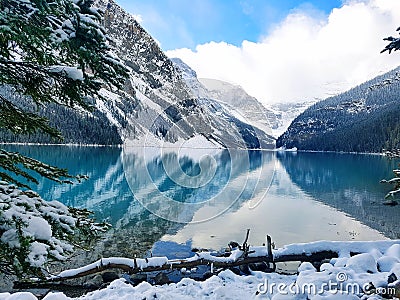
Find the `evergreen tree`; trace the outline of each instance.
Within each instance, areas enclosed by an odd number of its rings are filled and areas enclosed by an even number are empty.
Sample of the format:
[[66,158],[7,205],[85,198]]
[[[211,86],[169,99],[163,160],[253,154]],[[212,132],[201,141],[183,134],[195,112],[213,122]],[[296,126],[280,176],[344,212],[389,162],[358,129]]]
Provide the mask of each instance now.
[[[380,52],[382,53],[388,50],[389,54],[393,51],[400,50],[400,40],[399,36],[398,38],[391,36],[383,39],[386,41],[387,41],[391,42]],[[396,29],[396,31],[400,31],[400,27]]]
[[400,193],[400,171],[398,168],[397,170],[393,170],[395,177],[387,181],[388,180],[383,180],[380,182],[384,183],[388,183],[393,185],[394,187],[386,196],[385,198],[390,198],[394,197],[398,194]]
[[[107,42],[104,28],[100,25],[101,17],[100,11],[91,7],[93,0],[2,0],[0,4],[0,84],[9,86],[18,94],[28,96],[36,107],[43,106],[54,103],[74,108],[79,107],[86,109],[91,109],[93,101],[93,96],[99,96],[98,92],[103,85],[118,88],[122,87],[128,72],[118,58],[113,55]],[[56,139],[62,139],[60,133],[49,125],[46,119],[19,107],[4,96],[0,96],[0,127],[18,134],[28,134],[41,131]],[[56,171],[52,167],[34,162],[20,155],[14,154],[15,161],[4,159],[0,160],[0,167],[19,175],[27,176],[19,165],[37,172],[41,175],[53,180],[64,182],[63,178],[72,178],[65,170]],[[1,179],[20,184],[17,180],[4,172],[0,172]],[[28,176],[29,179],[35,182],[34,178]]]
[[[105,32],[100,24],[101,12],[91,6],[93,0],[0,0],[0,86],[11,89],[13,94],[23,96],[31,101],[36,108],[57,104],[70,108],[91,110],[95,97],[101,97],[98,93],[102,86],[118,89],[124,84],[128,71],[110,49]],[[71,176],[67,171],[16,153],[10,153],[0,148],[0,181],[0,202],[0,272],[20,276],[30,274],[43,275],[43,266],[49,259],[62,260],[73,250],[72,245],[80,244],[86,236],[104,230],[105,225],[96,224],[90,219],[86,210],[68,208],[58,202],[48,203],[44,201],[34,192],[20,190],[9,183],[25,186],[16,176],[20,175],[33,182],[37,182],[32,173],[63,183],[76,179],[81,180],[82,176]],[[26,108],[23,104],[11,101],[4,95],[0,95],[0,128],[14,134],[26,134],[39,133],[46,134],[55,139],[62,139],[60,133],[49,125],[47,119]]]
[[[394,185],[394,189],[387,194],[386,198],[390,197],[394,197],[396,195],[400,193],[400,170],[393,170],[394,173],[396,177],[388,181],[384,180],[381,182],[387,182]],[[390,42],[381,52],[382,53],[388,50],[389,54],[394,50],[395,51],[400,50],[400,38],[396,38],[391,36],[390,37],[383,39]],[[400,26],[399,28],[398,27],[396,31],[400,31]],[[399,126],[399,124],[398,123],[397,126],[397,130]],[[393,132],[396,132],[394,129]],[[398,129],[397,131],[398,134]],[[398,137],[397,135],[396,138]]]

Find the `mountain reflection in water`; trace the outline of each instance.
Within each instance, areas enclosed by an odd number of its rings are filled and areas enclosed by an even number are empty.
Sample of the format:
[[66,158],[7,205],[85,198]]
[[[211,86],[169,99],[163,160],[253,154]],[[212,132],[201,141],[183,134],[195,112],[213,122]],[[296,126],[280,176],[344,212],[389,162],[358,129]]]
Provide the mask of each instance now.
[[[270,234],[277,245],[318,240],[373,240],[399,237],[399,207],[386,207],[381,204],[388,187],[379,184],[380,178],[391,178],[391,171],[397,163],[378,156],[364,155],[314,153],[281,153],[262,151],[207,150],[203,149],[181,151],[153,149],[128,149],[101,147],[35,146],[3,146],[9,150],[16,150],[51,164],[66,168],[73,174],[89,174],[89,180],[71,186],[58,184],[42,179],[36,188],[44,199],[55,199],[69,205],[91,209],[99,220],[105,219],[114,226],[92,253],[86,254],[86,260],[93,260],[100,256],[142,256],[154,246],[158,254],[162,253],[163,245],[181,244],[186,251],[189,246],[216,249],[223,247],[231,240],[242,242],[247,228],[251,228],[250,243],[254,245],[263,244],[266,234]],[[164,255],[173,255],[173,247],[167,246]]]

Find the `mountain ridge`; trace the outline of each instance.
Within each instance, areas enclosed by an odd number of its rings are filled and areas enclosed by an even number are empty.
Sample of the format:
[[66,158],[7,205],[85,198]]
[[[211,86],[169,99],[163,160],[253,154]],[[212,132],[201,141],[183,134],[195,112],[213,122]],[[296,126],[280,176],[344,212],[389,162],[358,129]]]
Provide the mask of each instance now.
[[[121,144],[126,141],[143,139],[147,136],[152,136],[159,140],[161,145],[164,141],[172,143],[192,138],[199,134],[217,145],[228,148],[270,148],[274,147],[274,142],[269,135],[236,118],[216,103],[210,103],[195,96],[171,61],[162,51],[155,40],[149,35],[133,17],[112,0],[95,0],[93,5],[104,12],[103,25],[108,36],[110,45],[113,51],[123,62],[129,71],[129,75],[122,90],[112,90],[104,86],[100,91],[101,98],[92,99],[94,111],[84,111],[80,109],[73,109],[50,104],[39,108],[31,104],[29,98],[14,97],[13,101],[32,110],[38,110],[39,114],[49,119],[51,125],[59,129],[65,138],[62,143],[101,144]],[[1,131],[0,138],[1,142],[25,142],[50,143],[49,138],[41,134],[26,136],[12,136],[9,132]],[[1,87],[0,92],[9,94],[8,87]]]
[[399,75],[400,67],[377,77],[334,97],[330,97],[313,105],[294,120],[288,129],[277,141],[277,147],[284,146],[288,148],[296,147],[300,150],[357,152],[380,152],[384,149],[394,149],[400,147],[400,99],[398,95],[400,88]]
[[293,119],[316,101],[305,101],[297,103],[278,103],[267,105],[262,104],[259,100],[251,96],[239,85],[232,84],[224,81],[207,78],[198,78],[196,72],[189,66],[179,58],[171,58],[176,67],[180,70],[183,78],[189,87],[196,96],[202,98],[212,99],[224,106],[228,110],[239,118],[243,118],[248,123],[255,127],[259,128],[264,131],[277,138],[288,128]]

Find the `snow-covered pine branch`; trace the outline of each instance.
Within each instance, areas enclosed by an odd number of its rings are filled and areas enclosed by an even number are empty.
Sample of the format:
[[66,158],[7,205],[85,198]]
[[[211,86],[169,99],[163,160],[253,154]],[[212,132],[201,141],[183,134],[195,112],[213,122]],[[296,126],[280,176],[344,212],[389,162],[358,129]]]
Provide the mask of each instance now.
[[[116,88],[121,88],[127,76],[127,70],[119,59],[113,54],[104,29],[101,24],[102,12],[92,7],[93,0],[9,0],[0,2],[0,86],[12,89],[14,93],[25,96],[38,106],[54,103],[70,107],[81,107],[90,110],[94,102],[92,97],[102,97],[99,93],[102,86],[106,85]],[[42,132],[57,140],[62,138],[59,132],[55,129],[50,127],[46,119],[33,112],[28,112],[23,106],[11,101],[2,95],[0,99],[0,127],[5,129],[15,134],[26,134]],[[0,167],[32,179],[17,167],[4,164],[4,158],[0,163]],[[11,177],[1,176],[1,179],[16,183]],[[64,177],[65,173],[59,172]]]
[[[94,97],[101,97],[99,90],[105,85],[115,88],[121,88],[127,76],[127,70],[118,58],[113,54],[104,29],[101,25],[101,12],[92,7],[93,0],[9,0],[0,2],[0,86],[31,101],[34,107],[53,103],[73,108],[78,106],[90,110]],[[0,149],[0,180],[8,181],[0,183],[0,273],[7,273],[19,276],[31,274],[42,275],[42,267],[50,260],[63,260],[73,249],[72,245],[89,240],[100,231],[104,230],[105,226],[95,224],[89,217],[89,211],[69,208],[57,202],[47,202],[31,191],[22,191],[7,182],[16,183],[25,186],[15,178],[21,176],[33,182],[37,182],[30,170],[41,176],[63,183],[81,179],[85,176],[71,176],[66,170],[51,166],[34,159]],[[35,111],[28,111],[26,105],[11,100],[3,93],[0,97],[0,127],[14,134],[28,134],[40,131],[56,139],[61,139],[60,133],[49,125],[47,119],[37,115]]]
[[[400,193],[400,170],[393,170],[394,173],[396,177],[388,181],[387,180],[383,180],[380,182],[385,183],[394,184],[394,189],[388,193],[385,197],[385,198],[396,197],[394,196]],[[391,36],[386,38],[383,40],[391,42],[380,52],[382,53],[386,51],[388,51],[389,55],[392,51],[395,51],[400,50],[400,38],[396,38]],[[396,72],[395,76],[386,82],[379,84],[382,86],[389,84],[391,84],[395,81],[398,81],[400,78],[399,74]],[[397,157],[398,155],[396,150],[393,154],[389,150],[387,153],[389,157]],[[395,30],[400,33],[400,27]],[[396,202],[393,203],[396,204]]]
[[386,198],[394,197],[398,194],[400,193],[400,170],[398,169],[396,169],[392,172],[397,176],[389,180],[382,180],[381,183],[388,183],[395,186],[394,187],[385,197]]
[[72,180],[76,180],[79,182],[89,177],[82,175],[70,175],[66,169],[61,169],[57,167],[46,164],[42,162],[20,154],[16,152],[10,152],[0,149],[0,167],[9,173],[0,170],[0,180],[4,180],[18,185],[24,187],[29,188],[29,186],[19,181],[10,175],[10,171],[16,175],[19,175],[34,183],[39,183],[32,173],[28,173],[28,171],[32,171],[41,176],[59,183],[64,183],[73,184]]
[[[77,105],[86,108],[90,108],[92,100],[86,96],[96,96],[102,85],[121,87],[125,80],[126,70],[122,63],[114,56],[108,43],[104,28],[100,25],[101,21],[101,14],[98,10],[91,7],[93,1],[87,0],[74,1],[70,0],[42,1],[26,0],[22,1],[14,0],[0,2],[0,33],[1,37],[0,48],[0,84],[8,85],[14,88],[17,93],[28,96],[37,104],[52,102],[72,107]],[[37,122],[28,124],[33,128],[44,129],[37,125],[45,122]],[[51,135],[57,137],[53,132],[45,132]]]
[[4,181],[0,181],[0,272],[20,276],[24,275],[45,276],[45,265],[51,260],[65,260],[74,249],[73,245],[79,241],[85,240],[89,241],[107,229],[108,225],[96,223],[87,217],[90,213],[86,210],[74,209],[69,208],[57,201],[48,202],[40,198],[38,194],[32,191],[23,191]]
[[85,95],[97,95],[100,88],[103,84],[116,87],[121,87],[125,80],[127,71],[119,59],[114,57],[106,37],[104,29],[101,25],[101,15],[99,11],[91,7],[93,1],[89,0],[74,1],[70,0],[40,1],[28,0],[21,1],[14,0],[10,1],[2,1],[0,5],[0,32],[2,39],[0,46],[0,83],[13,86],[20,93],[31,97],[36,103],[57,102],[69,106],[79,105],[85,107],[91,106],[85,100]]
[[[388,50],[389,54],[393,51],[395,51],[400,50],[400,39],[398,36],[397,38],[392,36],[388,37],[383,39],[386,41],[387,41],[391,42],[380,52],[382,53]],[[400,27],[395,30],[399,32],[400,32]]]

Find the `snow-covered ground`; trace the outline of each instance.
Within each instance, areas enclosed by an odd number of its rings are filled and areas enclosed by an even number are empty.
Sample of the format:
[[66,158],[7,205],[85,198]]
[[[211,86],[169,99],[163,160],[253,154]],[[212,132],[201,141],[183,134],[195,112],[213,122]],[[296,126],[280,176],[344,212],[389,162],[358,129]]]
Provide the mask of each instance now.
[[[298,269],[298,275],[282,275],[275,273],[252,272],[250,276],[239,276],[228,270],[223,271],[202,282],[186,278],[177,283],[155,286],[145,282],[135,286],[130,285],[123,279],[114,280],[107,288],[89,293],[79,298],[70,298],[61,293],[49,293],[43,300],[68,300],[72,299],[89,300],[108,299],[106,300],[155,299],[272,299],[278,300],[283,299],[313,300],[328,299],[368,299],[372,300],[379,299],[388,294],[393,295],[392,299],[400,296],[400,241],[391,241],[377,242],[319,242],[304,244],[294,244],[274,251],[275,256],[297,253],[309,253],[329,247],[332,251],[339,252],[339,258],[335,258],[326,263],[322,264],[319,271],[309,262],[302,263]],[[36,297],[28,293],[18,293],[12,294],[4,293],[0,295],[0,300],[36,300]],[[350,256],[350,252],[362,252],[361,254]],[[258,247],[260,251],[264,247]],[[161,263],[165,263],[164,259]]]

